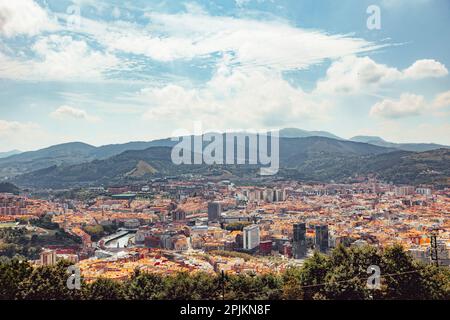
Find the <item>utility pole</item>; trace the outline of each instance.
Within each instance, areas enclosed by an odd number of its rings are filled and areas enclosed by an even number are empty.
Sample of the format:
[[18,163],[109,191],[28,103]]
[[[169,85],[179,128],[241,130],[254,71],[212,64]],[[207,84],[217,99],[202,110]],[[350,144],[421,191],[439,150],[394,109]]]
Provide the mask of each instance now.
[[439,266],[438,248],[437,243],[437,231],[433,231],[431,235],[431,260],[436,262],[436,266]]
[[223,269],[221,272],[221,276],[222,292],[222,299],[224,302],[225,298],[225,273]]

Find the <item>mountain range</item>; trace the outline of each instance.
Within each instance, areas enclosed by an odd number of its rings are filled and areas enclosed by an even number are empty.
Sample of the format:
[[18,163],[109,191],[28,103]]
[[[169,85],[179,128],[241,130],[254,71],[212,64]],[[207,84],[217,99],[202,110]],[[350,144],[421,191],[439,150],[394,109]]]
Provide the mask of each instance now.
[[56,165],[56,166],[78,164],[95,160],[100,160],[105,159],[129,150],[143,150],[153,146],[171,146],[172,141],[169,138],[164,140],[158,140],[147,142],[131,142],[123,144],[114,144],[97,147],[81,142],[76,142],[61,144],[34,151],[25,152],[4,158],[0,158],[0,179],[9,178],[17,176],[26,173]]
[[448,146],[441,145],[432,143],[396,143],[388,142],[381,138],[376,136],[356,136],[352,138],[351,137],[350,141],[366,143],[379,146],[398,149],[401,150],[417,152],[422,152],[434,150],[444,148],[448,148]]
[[326,131],[309,131],[296,128],[285,128],[280,130],[280,137],[291,138],[303,138],[316,136],[320,137],[324,137],[339,140],[346,140]]
[[[435,144],[400,144],[388,142],[379,137],[359,136],[346,140],[326,131],[308,131],[294,128],[280,129],[280,174],[304,180],[328,181],[333,180],[343,180],[360,175],[376,175],[397,183],[435,183],[446,184],[450,165],[448,157],[449,147]],[[57,145],[35,151],[19,153],[0,159],[0,179],[13,181],[22,186],[49,187],[60,187],[87,184],[121,182],[128,179],[135,180],[150,176],[177,175],[187,173],[206,175],[220,175],[224,173],[239,176],[255,175],[258,168],[254,166],[174,166],[170,157],[171,148],[178,142],[168,139],[114,144],[97,147],[80,142],[76,142]],[[238,135],[247,133],[235,133]]]
[[2,158],[6,158],[11,156],[16,155],[21,153],[21,151],[17,150],[12,150],[10,151],[4,152],[0,152],[0,159]]
[[[192,174],[213,178],[253,178],[258,176],[259,165],[176,165],[172,163],[171,156],[172,146],[176,143],[170,139],[148,142],[140,142],[123,145],[112,145],[97,148],[89,145],[77,143],[40,150],[40,155],[33,154],[26,157],[20,155],[16,157],[17,168],[21,168],[20,163],[27,164],[30,169],[12,178],[12,181],[22,187],[49,188],[62,188],[103,184],[107,185],[141,181],[145,181],[151,178]],[[359,178],[370,176],[398,184],[433,184],[437,186],[450,186],[450,149],[444,148],[422,152],[405,151],[372,144],[318,136],[300,137],[292,137],[293,130],[289,130],[290,137],[285,137],[281,133],[280,144],[280,170],[278,176],[305,181],[330,182],[330,181],[343,182],[355,181]],[[251,150],[246,146],[246,155]],[[131,147],[140,149],[124,150]],[[44,165],[43,156],[48,162]],[[26,163],[27,159],[34,159]]]

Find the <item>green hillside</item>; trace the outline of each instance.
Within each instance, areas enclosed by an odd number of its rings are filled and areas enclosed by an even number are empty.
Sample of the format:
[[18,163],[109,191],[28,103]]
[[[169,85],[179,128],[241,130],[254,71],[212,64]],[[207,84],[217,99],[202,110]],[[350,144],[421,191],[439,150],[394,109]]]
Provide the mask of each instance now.
[[[374,176],[386,181],[401,184],[412,184],[431,183],[442,186],[449,185],[450,169],[450,149],[443,149],[421,153],[398,151],[368,144],[338,140],[321,137],[310,137],[306,138],[280,138],[280,169],[279,176],[298,180],[327,182],[334,181],[350,181],[360,176]],[[225,175],[239,177],[258,177],[258,166],[252,165],[174,165],[171,160],[171,147],[152,147],[144,150],[127,151],[104,160],[96,160],[75,165],[56,165],[19,176],[15,180],[19,186],[64,188],[73,186],[107,184],[142,181],[150,178],[188,174],[196,174],[209,177]]]

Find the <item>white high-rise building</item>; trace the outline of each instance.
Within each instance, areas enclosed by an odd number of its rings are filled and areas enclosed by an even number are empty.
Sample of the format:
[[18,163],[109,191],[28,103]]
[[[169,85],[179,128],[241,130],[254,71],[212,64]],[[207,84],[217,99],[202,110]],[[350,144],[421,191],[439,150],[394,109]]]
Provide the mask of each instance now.
[[243,248],[246,250],[252,250],[260,245],[260,233],[259,226],[257,225],[250,225],[252,226],[248,226],[243,229]]
[[430,196],[432,195],[432,190],[429,188],[417,188],[416,191],[416,193],[421,195]]
[[43,250],[40,255],[40,264],[43,266],[50,266],[55,265],[57,261],[56,252],[57,251],[51,250]]
[[286,200],[286,193],[284,189],[280,190],[281,189],[276,189],[275,192],[275,201],[278,202],[282,202]]
[[404,196],[413,195],[415,192],[415,188],[412,186],[403,186],[399,187],[396,187],[395,190],[395,195],[398,196]]
[[273,189],[265,189],[264,192],[264,201],[265,201],[270,203],[274,201],[275,197],[275,193]]

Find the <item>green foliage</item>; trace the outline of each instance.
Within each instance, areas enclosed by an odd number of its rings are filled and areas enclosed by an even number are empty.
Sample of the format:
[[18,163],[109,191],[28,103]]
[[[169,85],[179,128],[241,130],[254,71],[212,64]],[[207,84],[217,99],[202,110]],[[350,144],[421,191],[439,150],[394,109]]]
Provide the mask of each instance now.
[[182,272],[165,278],[165,298],[173,300],[205,300],[217,298],[218,279],[216,276],[212,277],[202,273],[198,273],[191,275],[185,272]]
[[442,299],[449,295],[448,287],[450,280],[448,269],[444,271],[434,266],[429,265],[427,266],[416,261],[405,252],[399,244],[388,249],[384,252],[380,266],[385,274],[399,274],[395,276],[386,276],[385,281],[385,287],[384,297],[388,299]]
[[105,192],[101,191],[95,191],[87,189],[81,188],[75,188],[69,190],[59,191],[55,192],[54,195],[57,199],[66,200],[75,200],[87,202],[90,201],[94,201],[97,197],[105,194]]
[[104,229],[102,225],[96,224],[98,225],[90,225],[83,227],[83,230],[91,236],[93,241],[97,241],[105,234]]
[[99,224],[95,224],[97,225],[88,225],[83,227],[83,230],[90,235],[93,241],[99,241],[101,238],[114,233],[118,230],[118,225],[114,224],[107,226],[103,226]]
[[159,300],[164,298],[165,291],[165,287],[164,278],[158,274],[142,273],[136,270],[131,278],[128,283],[125,290],[125,297],[130,300]]
[[233,223],[229,223],[231,224],[226,225],[225,229],[231,231],[242,231],[244,227],[245,227],[251,224],[251,222],[235,222]]
[[22,289],[21,284],[28,279],[31,275],[32,269],[29,263],[20,261],[16,259],[0,263],[0,300],[12,300],[20,296]]
[[265,300],[269,299],[276,300],[282,298],[282,281],[280,276],[276,275],[260,275],[262,276],[241,274],[237,275],[229,276],[226,285],[225,298],[229,300]]
[[[422,264],[414,260],[400,245],[388,248],[381,252],[372,247],[352,247],[347,249],[343,247],[336,248],[330,256],[316,254],[310,259],[306,261],[299,275],[301,285],[303,289],[303,299],[336,299],[340,300],[357,299],[444,299],[449,296],[449,287],[450,279],[448,269],[444,269]],[[368,276],[367,269],[371,265],[378,265],[382,273],[381,290],[368,290],[366,285]]]
[[0,193],[7,193],[18,194],[20,190],[19,189],[18,187],[11,183],[5,182],[1,182],[0,185]]
[[7,229],[0,229],[0,255],[13,258],[19,255],[31,259],[37,259],[42,248],[47,245],[52,245],[75,246],[81,243],[81,240],[75,236],[67,233],[61,229],[53,230],[47,234],[41,235],[26,231],[24,228],[15,228],[13,229],[9,228]]
[[63,261],[54,266],[49,266],[34,268],[27,262],[13,259],[7,262],[0,263],[0,299],[5,300],[23,299],[32,300],[72,300],[81,298],[81,293],[67,289],[66,283],[69,275],[66,271],[70,264]]
[[322,254],[315,252],[313,256],[305,262],[300,274],[300,285],[304,287],[303,294],[305,300],[313,299],[320,295],[323,290],[323,288],[320,284],[324,283],[330,266],[330,262],[328,257]]
[[34,300],[66,300],[81,299],[81,292],[74,290],[67,289],[67,280],[69,276],[67,269],[70,265],[70,263],[64,261],[60,261],[54,266],[45,266],[36,268],[32,271],[31,275],[19,284],[20,291],[17,299]]
[[[335,140],[322,137],[309,137],[305,138],[281,138],[280,143],[280,175],[286,178],[297,179],[304,181],[313,181],[328,182],[332,180],[344,182],[352,181],[358,176],[375,176],[382,180],[391,181],[397,184],[434,184],[438,186],[448,186],[450,149],[442,149],[419,153],[404,151],[381,147],[369,144]],[[46,166],[38,170],[26,170],[27,173],[16,177],[14,181],[20,185],[58,188],[77,187],[89,185],[124,183],[139,181],[147,181],[149,174],[133,177],[128,174],[137,168],[139,163],[144,162],[158,171],[152,177],[173,176],[185,174],[197,174],[205,176],[215,176],[227,173],[246,178],[253,177],[258,170],[258,166],[252,165],[218,165],[213,167],[206,165],[174,165],[171,159],[171,146],[155,146],[144,150],[127,151],[109,158],[98,159],[93,161],[78,159],[75,164],[65,161],[63,165]],[[90,199],[92,194],[84,192],[76,192],[71,198]]]
[[[61,261],[55,266],[33,267],[27,262],[22,262],[17,259],[0,259],[0,299],[69,300],[75,299],[98,300],[116,300],[120,299],[135,300],[216,300],[222,298],[222,290],[225,289],[225,299],[233,300],[324,299],[336,300],[365,299],[422,299],[433,299],[450,300],[450,270],[446,267],[438,267],[431,265],[425,265],[413,260],[399,245],[381,251],[371,247],[354,247],[350,248],[338,247],[328,256],[317,253],[306,261],[302,267],[291,267],[281,274],[267,274],[263,275],[249,274],[227,275],[223,284],[221,274],[212,275],[204,273],[179,273],[168,275],[149,274],[136,270],[130,279],[122,282],[101,278],[89,284],[82,282],[82,290],[69,290],[66,284],[69,276],[67,272],[68,262]],[[367,290],[367,268],[371,265],[378,265],[382,272],[381,288],[376,290]]]
[[38,219],[34,219],[29,222],[34,226],[49,230],[55,230],[59,229],[59,225],[56,223],[52,222],[52,218],[51,215],[44,215]]
[[33,238],[28,237],[26,233],[23,229],[0,229],[0,255],[6,257],[13,258],[18,256],[22,256],[33,259],[37,258],[40,251],[40,248],[35,247],[30,243]]
[[360,300],[370,298],[373,292],[367,289],[367,268],[372,265],[380,265],[380,257],[374,247],[362,247],[364,248],[354,247],[347,249],[340,246],[334,250],[330,257],[330,265],[325,280],[327,284],[324,287],[326,297],[330,299],[347,300]]
[[88,285],[84,289],[84,298],[88,300],[120,300],[125,298],[124,291],[124,285],[120,282],[109,279],[99,278],[94,282]]
[[286,300],[302,300],[304,297],[304,292],[302,288],[301,277],[302,279],[302,269],[298,267],[289,267],[282,275],[282,281],[283,285],[282,290],[282,298]]
[[251,260],[253,257],[254,256],[245,253],[232,251],[220,250],[213,250],[209,252],[212,255],[216,255],[224,257],[228,257],[241,258],[247,261]]

